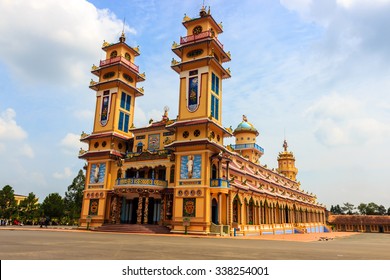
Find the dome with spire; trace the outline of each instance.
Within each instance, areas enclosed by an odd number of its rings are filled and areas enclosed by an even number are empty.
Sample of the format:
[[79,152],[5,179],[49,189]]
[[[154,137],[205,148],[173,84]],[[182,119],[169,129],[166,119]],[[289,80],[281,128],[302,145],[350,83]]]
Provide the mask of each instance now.
[[241,123],[240,123],[234,131],[233,134],[236,135],[237,133],[244,132],[251,132],[256,134],[257,137],[259,134],[259,133],[255,127],[249,122],[248,121],[246,116],[244,115],[243,114],[243,119]]

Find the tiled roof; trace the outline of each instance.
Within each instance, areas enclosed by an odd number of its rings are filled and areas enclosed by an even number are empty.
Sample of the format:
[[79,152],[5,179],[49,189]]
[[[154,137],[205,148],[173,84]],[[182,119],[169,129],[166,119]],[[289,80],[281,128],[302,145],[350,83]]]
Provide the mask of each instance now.
[[390,225],[390,216],[370,215],[330,215],[328,218],[328,222],[331,224],[338,224],[357,225]]

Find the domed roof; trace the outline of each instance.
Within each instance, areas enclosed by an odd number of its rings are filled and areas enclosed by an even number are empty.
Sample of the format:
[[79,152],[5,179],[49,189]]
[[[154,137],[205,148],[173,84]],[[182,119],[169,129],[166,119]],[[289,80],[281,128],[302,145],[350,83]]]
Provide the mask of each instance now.
[[233,134],[236,135],[237,133],[244,132],[252,132],[256,134],[257,137],[259,134],[259,133],[255,127],[249,122],[248,123],[247,119],[245,115],[243,115],[243,120],[237,127],[234,131]]

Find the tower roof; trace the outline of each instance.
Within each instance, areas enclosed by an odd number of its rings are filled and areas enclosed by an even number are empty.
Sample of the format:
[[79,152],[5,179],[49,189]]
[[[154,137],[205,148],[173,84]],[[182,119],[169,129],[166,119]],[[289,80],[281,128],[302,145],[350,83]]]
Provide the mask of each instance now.
[[235,135],[241,132],[251,132],[257,135],[258,137],[259,133],[255,127],[251,123],[247,121],[247,118],[244,114],[243,117],[243,121],[239,124],[235,130],[234,129],[233,135]]

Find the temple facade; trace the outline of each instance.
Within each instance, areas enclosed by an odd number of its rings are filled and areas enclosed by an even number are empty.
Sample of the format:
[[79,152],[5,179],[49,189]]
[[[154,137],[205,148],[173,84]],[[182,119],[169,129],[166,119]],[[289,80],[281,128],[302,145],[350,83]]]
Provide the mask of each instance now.
[[[81,141],[88,143],[88,150],[80,150],[79,158],[86,160],[86,182],[80,224],[84,226],[98,227],[105,224],[156,224],[166,226],[174,233],[219,234],[235,234],[246,235],[309,232],[320,232],[325,230],[325,207],[317,202],[317,197],[302,190],[296,178],[298,170],[295,166],[295,158],[285,141],[277,159],[279,168],[271,169],[259,162],[265,150],[257,144],[258,130],[250,123],[245,115],[235,129],[223,127],[222,119],[223,80],[231,77],[230,70],[223,65],[231,60],[231,56],[218,39],[224,29],[203,6],[197,18],[185,16],[182,23],[186,30],[186,35],[172,45],[172,50],[176,57],[171,62],[171,67],[178,75],[178,116],[174,120],[169,117],[168,108],[164,108],[161,119],[146,126],[137,128],[133,126],[135,100],[145,93],[137,84],[145,80],[145,74],[141,74],[134,60],[140,53],[138,48],[128,46],[123,32],[118,42],[111,44],[104,41],[102,49],[107,55],[97,66],[93,65],[91,72],[97,76],[97,81],[91,80],[90,88],[96,92],[96,106],[93,130],[90,134],[82,132]],[[225,137],[235,137],[235,144],[224,145]]]

